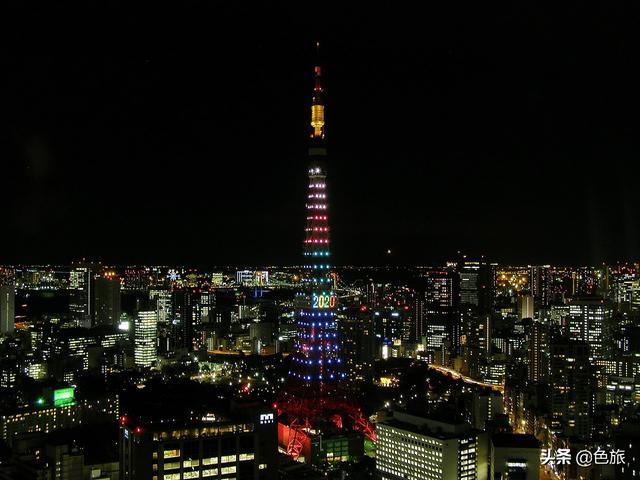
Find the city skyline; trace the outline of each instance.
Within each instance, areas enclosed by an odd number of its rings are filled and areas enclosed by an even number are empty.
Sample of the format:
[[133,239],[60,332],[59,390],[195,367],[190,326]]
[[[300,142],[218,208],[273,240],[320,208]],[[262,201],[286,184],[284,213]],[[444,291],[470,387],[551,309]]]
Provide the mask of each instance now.
[[[0,243],[0,479],[181,480],[201,478],[225,480],[612,480],[635,479],[640,471],[640,261],[636,261],[633,172],[621,168],[623,153],[592,170],[586,161],[612,149],[621,128],[630,140],[634,126],[611,101],[626,96],[621,80],[594,76],[578,86],[585,64],[564,54],[590,54],[589,61],[628,50],[614,28],[613,44],[578,42],[568,30],[554,31],[568,18],[558,9],[548,18],[537,7],[472,8],[461,14],[442,6],[430,13],[451,14],[451,26],[436,15],[395,24],[395,11],[344,9],[226,6],[192,3],[189,8],[100,7],[100,20],[80,24],[82,43],[56,16],[78,19],[81,11],[60,6],[24,9],[20,18],[61,32],[34,55],[19,53],[10,57],[26,69],[12,99],[7,201],[0,204],[7,233]],[[382,12],[389,29],[373,31],[367,27]],[[581,92],[600,87],[589,106],[579,103]],[[26,254],[63,265],[11,260]],[[119,35],[117,43],[101,33],[102,22]],[[526,38],[530,28],[546,36],[541,44]],[[172,29],[150,17],[170,13]],[[169,41],[163,44],[148,34],[157,28]],[[607,29],[606,14],[591,26]],[[612,255],[628,261],[600,263]],[[600,117],[610,106],[618,117]]]
[[[342,207],[335,214],[336,264],[442,264],[460,250],[492,261],[519,264],[596,264],[639,259],[637,202],[633,194],[635,117],[626,106],[633,97],[628,21],[620,10],[570,12],[559,7],[550,18],[542,7],[473,7],[461,13],[441,6],[416,20],[390,13],[391,28],[380,30],[385,12],[349,6],[339,13],[327,5],[320,9],[273,7],[217,7],[194,4],[178,12],[156,9],[158,20],[175,20],[175,37],[163,37],[163,29],[143,21],[145,10],[132,6],[127,21],[111,10],[99,12],[122,32],[114,42],[101,22],[78,24],[63,6],[24,11],[10,32],[21,53],[10,58],[10,88],[17,93],[7,104],[14,125],[3,143],[10,186],[1,212],[10,234],[0,239],[1,263],[67,263],[83,256],[111,263],[160,263],[202,266],[225,264],[296,264],[301,225],[287,221],[302,215],[307,103],[310,83],[305,72],[312,59],[314,40],[322,41],[329,90],[327,141],[332,152],[330,198]],[[20,42],[23,32],[37,30],[48,42]]]

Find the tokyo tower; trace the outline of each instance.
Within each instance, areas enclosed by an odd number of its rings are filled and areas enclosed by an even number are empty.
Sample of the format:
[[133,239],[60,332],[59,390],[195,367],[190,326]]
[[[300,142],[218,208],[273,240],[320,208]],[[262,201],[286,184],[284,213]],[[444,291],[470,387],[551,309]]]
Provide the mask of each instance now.
[[340,355],[340,341],[336,318],[339,306],[336,288],[336,276],[331,267],[330,233],[326,181],[327,153],[325,142],[325,106],[321,67],[317,64],[314,68],[314,83],[311,107],[311,129],[308,156],[309,165],[308,174],[309,181],[306,208],[306,221],[303,248],[304,271],[302,277],[302,286],[296,297],[296,319],[297,331],[286,386],[275,405],[279,418],[279,444],[289,455],[297,459],[302,456],[309,463],[346,461],[344,451],[331,451],[325,446],[336,444],[330,440],[346,436],[350,439],[359,438],[362,445],[362,434],[375,442],[375,432],[356,404],[348,399],[348,393],[344,387],[348,379],[343,367],[343,361]]

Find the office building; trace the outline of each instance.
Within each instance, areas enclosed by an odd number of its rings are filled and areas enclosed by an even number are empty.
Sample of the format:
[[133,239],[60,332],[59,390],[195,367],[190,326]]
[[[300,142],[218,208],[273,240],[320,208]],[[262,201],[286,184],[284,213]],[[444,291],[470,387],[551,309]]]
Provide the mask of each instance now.
[[241,416],[225,412],[209,412],[170,421],[156,417],[137,419],[126,416],[121,417],[120,446],[120,480],[176,480],[202,478],[223,479],[277,479],[277,438],[275,414],[266,408],[255,412],[251,410]]
[[92,265],[82,263],[74,265],[69,274],[69,289],[70,293],[69,300],[69,312],[71,320],[79,327],[83,327],[87,328],[93,326],[94,312],[94,296],[93,292],[94,286],[94,269]]
[[522,295],[518,296],[517,302],[517,307],[518,315],[519,319],[534,319],[534,297],[527,294]]
[[611,355],[613,346],[613,341],[611,329],[612,317],[612,308],[601,299],[597,298],[575,298],[569,304],[568,334],[571,338],[587,342],[590,347],[590,353],[593,358],[598,359],[607,358]]
[[76,398],[72,388],[61,388],[48,392],[37,399],[35,405],[22,407],[9,411],[0,411],[0,433],[2,440],[11,445],[16,434],[32,432],[42,432],[47,433],[62,429],[66,429],[88,424],[113,421],[117,421],[119,413],[119,399],[117,395],[112,394],[94,398]]
[[491,421],[498,415],[503,415],[505,411],[504,406],[503,398],[502,394],[492,391],[484,393],[474,393],[472,398],[471,413],[471,424],[475,429],[482,430],[486,429],[487,422]]
[[189,351],[197,350],[203,346],[201,335],[201,326],[200,291],[198,288],[184,287],[186,288],[175,288],[172,293],[171,308],[172,306],[172,319],[173,347],[176,349],[186,349]]
[[533,321],[528,328],[528,340],[529,344],[528,355],[528,375],[530,382],[539,383],[547,380],[549,375],[549,330],[546,325],[538,321]]
[[95,278],[95,283],[94,292],[95,298],[94,302],[95,308],[95,325],[115,325],[119,323],[121,310],[121,296],[120,291],[121,285],[120,278],[112,272],[105,272],[100,276]]
[[13,333],[15,322],[15,285],[0,285],[0,334],[5,335]]
[[156,302],[156,308],[158,316],[158,323],[166,323],[171,320],[172,310],[172,292],[167,289],[151,289],[149,292],[149,299]]
[[420,417],[400,412],[394,412],[393,417],[377,424],[378,441],[376,459],[376,466],[378,473],[383,480],[397,480],[412,479],[419,480],[463,479],[467,480],[486,479],[488,466],[486,458],[487,450],[485,434],[472,431],[468,423],[450,423],[438,420]]
[[554,338],[551,343],[550,354],[551,416],[552,414],[551,428],[554,433],[568,437],[575,437],[581,440],[587,440],[591,438],[595,386],[595,382],[590,357],[589,344],[582,341],[563,338]]
[[154,309],[153,311],[141,311],[137,313],[134,325],[134,355],[136,367],[151,367],[157,360],[157,323],[158,313]]

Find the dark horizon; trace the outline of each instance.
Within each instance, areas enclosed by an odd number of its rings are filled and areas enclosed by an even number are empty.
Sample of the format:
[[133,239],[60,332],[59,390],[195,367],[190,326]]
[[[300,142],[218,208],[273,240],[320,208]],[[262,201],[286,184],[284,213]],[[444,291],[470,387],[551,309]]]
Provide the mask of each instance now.
[[588,7],[554,6],[552,13],[536,5],[474,5],[465,9],[442,6],[401,13],[358,6],[216,6],[192,0],[177,10],[139,5],[116,8],[14,4],[6,17],[11,50],[4,63],[9,78],[5,98],[8,126],[2,142],[4,197],[0,211],[4,225],[0,248],[0,264],[66,263],[84,256],[116,264],[248,265],[301,264],[306,178],[306,154],[315,39],[322,43],[327,103],[328,181],[334,264],[439,264],[455,258],[458,250],[506,264],[594,265],[639,260],[639,200],[635,194],[638,120],[633,16],[611,4]]

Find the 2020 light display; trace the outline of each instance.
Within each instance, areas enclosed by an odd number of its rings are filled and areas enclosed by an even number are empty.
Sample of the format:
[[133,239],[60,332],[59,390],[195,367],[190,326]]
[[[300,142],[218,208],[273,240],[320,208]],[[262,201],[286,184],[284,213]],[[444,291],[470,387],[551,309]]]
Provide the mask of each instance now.
[[297,331],[287,385],[276,404],[280,420],[279,441],[286,449],[288,454],[296,458],[309,446],[309,435],[322,434],[347,428],[361,431],[369,438],[375,440],[375,432],[356,404],[348,399],[344,384],[346,377],[340,352],[340,342],[336,319],[338,304],[338,296],[336,290],[336,276],[332,273],[329,259],[331,255],[326,180],[327,153],[324,141],[325,137],[324,102],[320,65],[313,68],[315,77],[311,113],[311,127],[308,176],[309,180],[306,208],[307,213],[303,251],[305,270],[303,277],[303,287],[297,296]]

